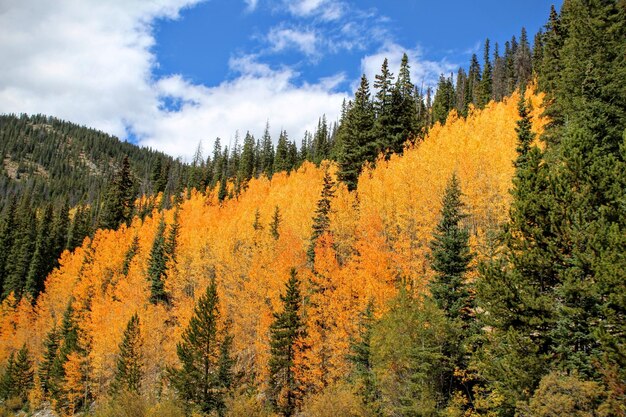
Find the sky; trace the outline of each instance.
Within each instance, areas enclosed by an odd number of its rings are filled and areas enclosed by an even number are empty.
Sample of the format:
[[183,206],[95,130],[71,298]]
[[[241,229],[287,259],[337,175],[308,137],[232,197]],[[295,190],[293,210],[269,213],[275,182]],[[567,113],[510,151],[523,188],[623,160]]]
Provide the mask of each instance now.
[[207,156],[217,136],[226,145],[249,132],[259,138],[268,122],[275,142],[282,128],[299,144],[305,130],[312,131],[323,113],[331,121],[337,120],[342,101],[351,97],[362,73],[372,81],[386,56],[392,72],[397,73],[402,53],[408,53],[413,83],[422,88],[435,85],[439,76],[467,66],[473,52],[482,60],[484,39],[502,45],[525,26],[531,38],[545,24],[552,2],[559,8],[560,0],[507,1],[503,0],[411,0],[18,0],[0,0],[0,113],[46,114],[98,129],[126,140],[189,160],[200,143]]

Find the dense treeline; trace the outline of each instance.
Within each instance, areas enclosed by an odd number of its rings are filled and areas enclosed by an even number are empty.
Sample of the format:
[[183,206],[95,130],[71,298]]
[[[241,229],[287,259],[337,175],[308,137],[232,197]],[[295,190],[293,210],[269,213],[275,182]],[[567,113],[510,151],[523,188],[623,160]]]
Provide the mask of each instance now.
[[[60,414],[69,415],[96,402],[100,415],[163,415],[165,408],[175,416],[195,411],[238,415],[271,414],[273,409],[285,414],[328,407],[327,403],[367,411],[375,400],[381,410],[388,406],[378,400],[396,402],[390,396],[402,375],[385,374],[395,357],[382,355],[382,349],[397,349],[379,342],[408,343],[377,333],[399,288],[405,288],[403,302],[397,309],[417,305],[412,298],[427,291],[425,284],[432,274],[427,257],[440,210],[438,196],[455,171],[471,217],[458,216],[471,225],[470,244],[477,249],[488,245],[487,233],[505,219],[515,145],[516,100],[492,105],[463,119],[451,117],[445,127],[435,127],[420,144],[405,149],[403,157],[393,155],[359,178],[358,199],[337,178],[337,165],[305,163],[299,170],[251,180],[238,197],[219,202],[219,184],[205,194],[193,190],[168,210],[156,210],[116,229],[100,229],[73,252],[65,251],[34,304],[27,296],[18,301],[11,293],[2,303],[0,357],[5,361],[26,344],[28,377],[26,387],[4,392],[5,406],[22,407],[27,390],[29,404],[49,403]],[[528,96],[534,102],[533,131],[541,131],[541,96]],[[3,375],[18,378],[11,365]],[[361,400],[360,383],[370,400]],[[226,192],[232,193],[236,183],[230,181]],[[412,363],[401,362],[403,373]],[[458,343],[445,351],[458,351]]]
[[[373,99],[364,76],[353,101],[345,104],[339,123],[329,129],[324,118],[299,151],[284,131],[274,150],[267,128],[263,143],[246,134],[243,147],[228,151],[217,143],[213,157],[204,160],[200,147],[189,170],[187,193],[137,199],[128,160],[123,161],[106,193],[97,219],[101,228],[72,253],[66,251],[45,283],[26,284],[22,292],[37,288],[37,300],[9,290],[1,306],[0,356],[6,363],[0,382],[0,397],[6,410],[48,403],[63,416],[86,410],[102,416],[226,415],[287,416],[626,416],[626,388],[626,279],[626,89],[626,5],[625,1],[567,0],[559,13],[553,8],[547,24],[530,49],[526,33],[506,44],[502,58],[496,45],[492,66],[488,41],[482,70],[474,56],[467,76],[460,70],[455,84],[443,76],[432,106],[417,93],[408,75],[408,61],[404,58],[396,80],[384,62]],[[59,228],[56,221],[33,221],[59,217],[51,208],[19,221],[7,216],[4,224],[19,224],[26,232],[8,237],[31,242],[30,253],[20,244],[4,271],[35,271],[39,262],[22,262],[22,254],[47,251],[50,244],[35,237]],[[524,90],[534,77],[542,94]]]

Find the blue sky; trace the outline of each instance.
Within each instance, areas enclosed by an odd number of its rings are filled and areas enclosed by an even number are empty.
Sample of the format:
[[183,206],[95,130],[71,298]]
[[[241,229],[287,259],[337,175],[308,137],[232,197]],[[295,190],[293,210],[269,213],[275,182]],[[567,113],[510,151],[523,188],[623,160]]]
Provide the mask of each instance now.
[[[384,49],[386,44],[393,43],[409,49],[420,48],[424,58],[436,62],[445,62],[456,67],[467,64],[472,53],[477,52],[481,60],[483,42],[487,37],[501,45],[513,35],[518,35],[523,25],[532,35],[544,24],[552,1],[532,0],[521,2],[490,0],[470,1],[404,1],[396,0],[378,1],[368,0],[339,2],[309,1],[310,7],[318,5],[319,9],[292,10],[280,0],[259,0],[253,9],[247,3],[230,0],[213,0],[182,11],[178,20],[160,20],[155,27],[156,46],[154,50],[159,63],[156,74],[162,76],[176,72],[196,83],[211,85],[238,76],[229,66],[229,60],[236,56],[254,54],[261,61],[273,67],[288,65],[299,70],[299,82],[314,82],[321,78],[346,73],[346,81],[337,87],[350,93],[353,81],[362,73],[361,61],[363,57]],[[299,44],[276,36],[279,32],[309,35]],[[341,31],[348,25],[354,27],[356,33]],[[275,45],[282,40],[286,44],[279,49]],[[333,14],[324,16],[330,9]]]
[[332,0],[86,0],[23,0],[0,6],[0,113],[43,113],[91,126],[131,141],[165,151],[173,156],[190,157],[200,142],[208,152],[217,136],[227,145],[247,131],[259,136],[268,121],[274,138],[282,128],[299,143],[304,131],[313,129],[322,113],[336,121],[342,100],[350,97],[362,72],[372,79],[385,57],[389,58],[391,70],[396,73],[402,53],[408,53],[415,85],[434,85],[440,73],[455,71],[460,65],[466,66],[473,51],[482,59],[482,44],[487,37],[501,45],[525,25],[531,37],[547,21],[551,0],[528,0],[524,2],[485,0],[468,1]]

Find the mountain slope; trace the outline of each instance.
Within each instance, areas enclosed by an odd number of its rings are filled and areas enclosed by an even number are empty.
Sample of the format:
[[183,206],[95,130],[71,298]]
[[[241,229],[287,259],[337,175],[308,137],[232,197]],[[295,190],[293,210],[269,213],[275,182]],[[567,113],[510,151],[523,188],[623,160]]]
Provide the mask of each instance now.
[[167,164],[180,166],[173,158],[151,149],[139,147],[99,131],[54,118],[41,115],[28,116],[0,115],[0,153],[2,160],[0,167],[0,207],[4,206],[6,199],[13,195],[31,194],[34,203],[56,201],[67,198],[72,206],[79,203],[92,204],[98,201],[107,182],[116,170],[120,168],[123,157],[128,156],[133,172],[139,183],[138,191],[145,193],[151,192],[150,175],[157,160],[163,165]]
[[[386,302],[397,293],[398,283],[404,283],[421,292],[429,273],[426,253],[441,204],[439,198],[451,173],[457,172],[465,195],[473,246],[480,256],[489,256],[488,233],[506,218],[516,145],[517,96],[503,102],[489,104],[484,110],[471,112],[466,120],[451,116],[444,127],[436,125],[423,142],[361,174],[356,194],[337,184],[331,204],[330,230],[318,240],[313,274],[306,259],[314,211],[320,195],[325,167],[335,174],[335,165],[304,164],[298,171],[250,180],[247,189],[237,198],[218,203],[216,188],[205,194],[194,192],[175,209],[154,213],[143,221],[136,218],[131,226],[113,230],[99,231],[80,248],[63,254],[60,268],[52,272],[34,308],[26,299],[17,304],[10,296],[3,302],[0,317],[0,362],[5,361],[10,352],[26,343],[38,362],[42,358],[45,335],[60,322],[69,303],[73,306],[81,340],[88,349],[89,377],[95,398],[105,395],[113,378],[116,350],[127,320],[137,311],[141,319],[142,333],[148,335],[143,350],[146,363],[144,385],[149,390],[158,388],[166,365],[176,363],[176,345],[192,314],[196,299],[213,276],[217,279],[223,316],[231,321],[237,370],[262,385],[267,381],[268,328],[280,304],[279,296],[293,266],[298,269],[307,297],[308,352],[298,360],[308,365],[306,384],[319,388],[344,376],[348,369],[348,340],[357,332],[355,318],[372,299],[379,315],[386,307]],[[150,303],[149,266],[153,245],[162,217],[171,232],[174,222],[179,226],[175,247],[175,260],[168,263],[165,284],[170,303]],[[542,96],[530,96],[534,107],[534,129],[541,132],[544,122],[540,117]],[[126,272],[123,265],[136,236],[139,246]],[[269,232],[276,206],[279,212],[278,240]]]

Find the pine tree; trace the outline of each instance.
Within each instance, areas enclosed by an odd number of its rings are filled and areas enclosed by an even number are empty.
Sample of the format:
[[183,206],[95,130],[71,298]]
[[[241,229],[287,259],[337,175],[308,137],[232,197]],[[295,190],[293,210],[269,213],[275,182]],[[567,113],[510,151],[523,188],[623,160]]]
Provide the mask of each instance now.
[[89,208],[79,205],[77,208],[73,218],[67,239],[66,249],[71,250],[75,249],[77,247],[81,246],[85,237],[90,235],[91,231],[90,222],[90,218],[91,212]]
[[300,352],[302,341],[306,334],[301,316],[301,305],[300,284],[295,269],[292,269],[289,280],[286,284],[286,293],[280,296],[283,311],[274,313],[274,321],[270,327],[270,349],[269,370],[270,378],[268,395],[273,408],[282,415],[288,417],[294,415],[300,397],[299,384],[296,377],[296,359]]
[[6,266],[9,259],[9,255],[14,243],[17,226],[16,212],[17,210],[17,199],[12,197],[4,211],[2,221],[0,224],[0,298],[3,298],[5,293],[4,288],[6,280]]
[[482,75],[479,87],[478,107],[484,108],[487,103],[492,99],[493,93],[492,65],[490,59],[490,48],[489,39],[486,39],[484,47],[484,62]]
[[526,29],[522,28],[519,42],[515,59],[515,70],[518,86],[526,85],[530,82],[532,74],[532,58],[531,51],[527,35]]
[[51,236],[52,229],[53,209],[52,205],[48,204],[44,210],[41,220],[39,220],[37,237],[35,245],[35,250],[32,256],[24,288],[25,293],[29,294],[33,301],[37,299],[38,295],[43,291],[45,279],[47,275],[51,270],[56,258],[56,254],[53,254],[52,249],[53,240],[54,236]]
[[171,264],[167,266],[175,266],[177,262],[177,248],[180,231],[179,216],[179,210],[178,205],[174,211],[172,224],[171,224],[166,238],[164,244],[165,253],[167,261]]
[[177,346],[177,355],[183,367],[169,369],[168,373],[171,382],[181,399],[190,405],[198,407],[202,412],[209,413],[213,410],[217,411],[223,409],[223,402],[228,381],[220,380],[230,374],[230,358],[228,351],[231,341],[230,337],[220,330],[220,320],[219,303],[216,282],[212,279],[204,294],[200,297],[188,326],[184,332],[181,341]]
[[289,171],[290,167],[289,160],[289,140],[287,134],[287,132],[283,130],[280,134],[274,158],[273,172]]
[[139,236],[135,235],[132,241],[130,246],[127,250],[125,254],[124,259],[121,270],[121,273],[123,276],[127,276],[130,268],[131,263],[134,258],[139,250]]
[[262,164],[261,164],[263,172],[270,179],[273,174],[274,158],[274,148],[272,142],[271,136],[269,130],[270,129],[269,122],[267,122],[262,139]]
[[28,400],[29,391],[34,387],[34,377],[33,364],[27,346],[24,345],[16,354],[12,352],[8,360],[4,375],[0,379],[0,397],[4,399],[8,399],[17,397],[25,404]]
[[388,60],[385,58],[382,65],[380,74],[375,76],[375,81],[373,85],[377,91],[375,96],[374,107],[376,118],[375,131],[378,144],[378,149],[384,151],[388,149],[392,149],[394,144],[392,127],[394,123],[392,112],[392,94],[394,75],[390,71],[388,67]]
[[552,333],[555,323],[555,302],[552,291],[557,284],[557,272],[563,263],[559,253],[554,251],[555,236],[549,225],[553,206],[546,192],[548,187],[546,168],[542,161],[542,152],[533,143],[534,138],[527,104],[522,94],[519,105],[520,119],[517,124],[518,144],[518,156],[515,162],[516,171],[514,176],[512,193],[513,199],[510,210],[510,219],[503,233],[504,250],[501,259],[495,258],[484,266],[478,286],[480,306],[484,311],[481,319],[493,329],[489,344],[485,345],[481,354],[482,372],[485,377],[494,382],[496,389],[506,395],[507,401],[502,407],[510,412],[514,407],[516,401],[524,398],[536,387],[547,368],[547,360],[553,345]]
[[274,212],[272,216],[272,220],[270,224],[270,233],[274,240],[279,240],[277,239],[281,236],[280,235],[279,229],[282,218],[281,219],[280,211],[278,206],[276,206]]
[[[391,110],[392,118],[395,122],[392,130],[392,137],[391,150],[396,153],[402,154],[406,142],[417,138],[419,131],[417,116],[417,106],[414,94],[415,89],[410,77],[410,67],[407,54],[405,52],[402,58],[397,80],[392,92],[391,103]],[[377,155],[377,151],[368,161],[373,162]]]
[[447,185],[442,202],[441,218],[433,235],[433,239],[430,245],[431,249],[431,267],[436,273],[434,278],[429,284],[429,288],[436,305],[443,310],[450,319],[462,319],[467,322],[469,318],[473,304],[466,279],[466,275],[469,270],[469,264],[472,258],[469,246],[469,232],[462,222],[466,216],[463,210],[464,205],[461,200],[462,195],[459,182],[455,174],[453,174]]
[[14,391],[15,383],[13,379],[14,374],[15,370],[15,353],[16,352],[12,351],[9,356],[5,367],[4,372],[0,377],[0,400],[6,400],[14,396]]
[[359,392],[366,404],[373,404],[378,400],[380,393],[376,385],[373,369],[371,343],[373,328],[375,323],[374,312],[374,303],[370,300],[365,309],[359,316],[359,323],[357,337],[350,340],[350,353],[347,358],[353,364],[353,377],[359,385]]
[[354,102],[348,110],[340,130],[342,146],[342,150],[339,156],[339,177],[347,186],[349,190],[355,190],[362,166],[366,161],[373,162],[377,154],[377,146],[373,131],[374,125],[374,113],[372,103],[370,99],[369,84],[365,75],[362,75],[360,86],[356,93]]
[[124,332],[123,340],[119,346],[119,354],[117,360],[116,371],[113,386],[115,391],[126,391],[138,393],[141,387],[141,381],[143,374],[143,363],[142,348],[143,342],[140,330],[140,323],[138,315],[135,313],[130,319]]
[[440,124],[444,124],[450,111],[455,107],[455,93],[451,78],[446,78],[441,74],[432,107],[432,114],[433,122],[439,122]]
[[148,279],[150,282],[151,293],[150,300],[153,304],[157,304],[160,302],[168,302],[168,297],[165,288],[165,280],[167,269],[167,258],[165,236],[164,237],[166,226],[164,218],[161,218],[157,230],[148,261]]
[[560,56],[565,39],[564,29],[558,13],[552,4],[548,22],[545,27],[544,45],[538,80],[538,85],[541,90],[547,92],[549,97],[553,97],[556,88],[556,84],[562,67]]
[[124,156],[121,167],[112,180],[109,189],[107,190],[105,202],[100,215],[99,224],[101,228],[116,229],[123,223],[128,224],[132,218],[135,193],[135,184],[131,170],[128,156]]
[[481,78],[481,69],[476,54],[473,54],[471,58],[470,64],[468,72],[468,80],[466,94],[466,102],[464,106],[464,115],[468,115],[469,105],[472,104],[478,106],[479,91]]
[[44,351],[43,360],[39,363],[38,373],[39,379],[44,397],[46,397],[51,393],[52,389],[51,387],[53,375],[53,369],[54,363],[58,355],[61,341],[61,334],[55,323],[52,329],[48,333],[44,341]]
[[18,300],[22,297],[24,291],[26,280],[35,246],[37,235],[37,223],[35,213],[30,207],[30,199],[26,197],[20,205],[18,223],[14,242],[8,257],[5,272],[6,276],[3,291],[3,297],[6,298],[12,292]]
[[335,184],[327,168],[323,180],[323,186],[319,200],[318,200],[314,218],[313,219],[312,232],[307,253],[307,257],[309,265],[313,266],[315,258],[315,250],[318,238],[324,233],[328,231],[330,227],[330,218],[331,202],[334,195],[334,188]]
[[52,228],[52,240],[51,250],[54,258],[51,267],[52,269],[58,267],[58,259],[66,247],[67,237],[68,237],[70,221],[69,216],[69,204],[67,200],[65,200],[59,209],[55,218]]
[[247,132],[244,140],[244,144],[241,156],[241,159],[239,167],[238,176],[239,181],[245,185],[253,177],[254,173],[255,159],[254,160],[255,141],[254,136]]

